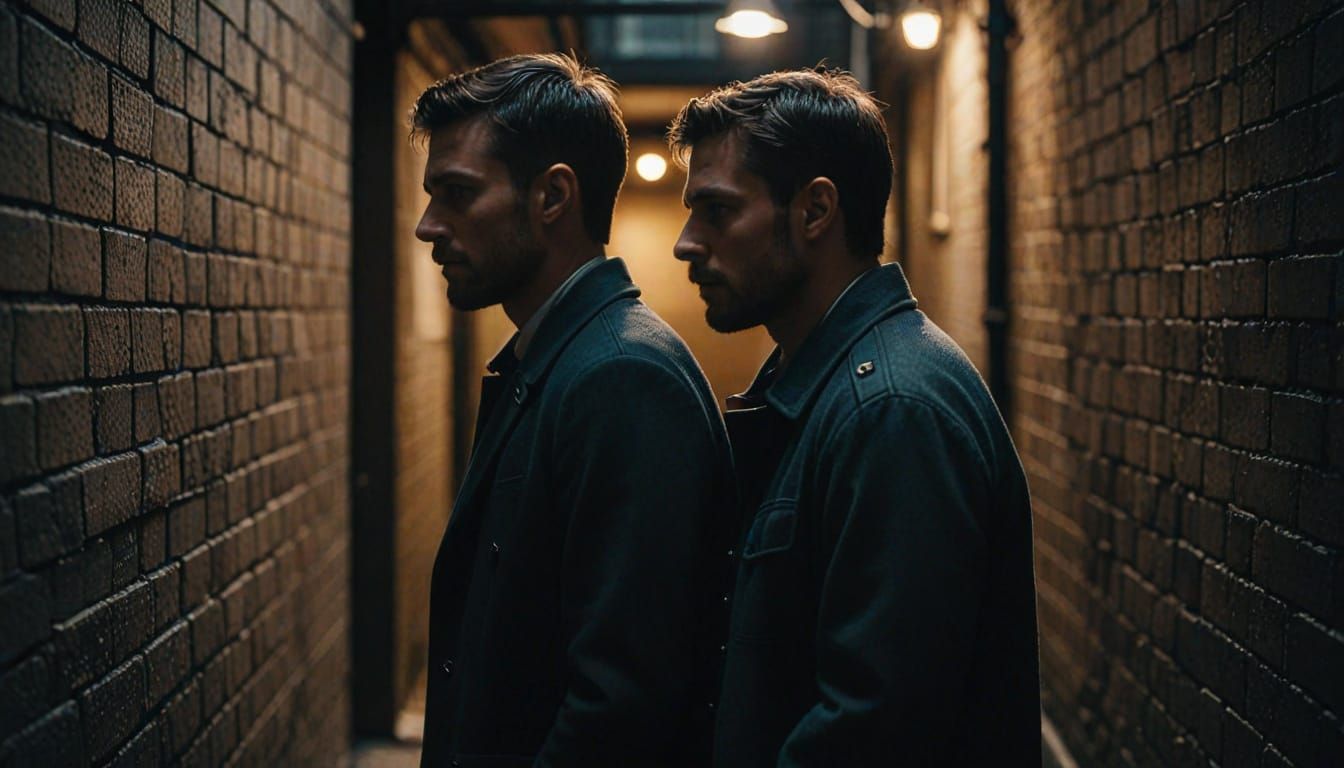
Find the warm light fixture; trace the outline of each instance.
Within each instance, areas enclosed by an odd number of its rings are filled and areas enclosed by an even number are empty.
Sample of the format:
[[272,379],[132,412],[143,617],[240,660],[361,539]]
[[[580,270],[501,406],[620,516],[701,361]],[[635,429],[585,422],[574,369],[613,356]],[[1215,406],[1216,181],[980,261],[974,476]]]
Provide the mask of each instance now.
[[904,38],[906,42],[911,48],[919,50],[927,50],[936,46],[939,40],[941,25],[941,17],[936,11],[918,2],[912,2],[903,12],[901,18],[901,25]]
[[746,38],[760,38],[787,31],[788,25],[780,16],[773,0],[733,0],[728,5],[723,16],[715,22],[715,28],[718,32]]
[[641,155],[636,159],[635,167],[637,174],[646,181],[655,182],[663,178],[667,169],[667,163],[663,156],[657,153],[650,152]]

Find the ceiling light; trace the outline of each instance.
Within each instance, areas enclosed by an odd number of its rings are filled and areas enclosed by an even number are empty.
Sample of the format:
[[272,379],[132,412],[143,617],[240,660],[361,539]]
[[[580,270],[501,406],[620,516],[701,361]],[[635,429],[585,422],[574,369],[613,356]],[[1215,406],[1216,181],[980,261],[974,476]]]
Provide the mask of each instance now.
[[715,28],[718,32],[746,38],[760,38],[787,31],[789,25],[781,18],[773,0],[734,0],[728,4],[724,16],[715,21]]
[[937,12],[919,2],[912,2],[903,13],[901,17],[901,25],[904,38],[907,44],[912,48],[919,50],[927,50],[936,46],[940,37],[941,17]]
[[655,182],[663,178],[667,169],[667,163],[661,154],[649,152],[641,155],[636,159],[635,167],[637,174],[646,181]]

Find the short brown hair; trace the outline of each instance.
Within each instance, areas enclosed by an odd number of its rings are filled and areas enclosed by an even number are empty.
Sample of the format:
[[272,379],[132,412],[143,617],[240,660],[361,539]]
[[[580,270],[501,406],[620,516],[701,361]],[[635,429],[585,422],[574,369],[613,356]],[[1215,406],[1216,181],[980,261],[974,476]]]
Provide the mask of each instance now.
[[826,177],[835,184],[846,223],[846,246],[857,256],[876,256],[883,250],[885,211],[892,184],[893,164],[881,108],[848,72],[820,67],[812,70],[786,71],[762,75],[744,83],[737,81],[689,102],[680,111],[669,128],[669,144],[683,165],[697,141],[731,130],[745,140],[744,166],[767,182],[776,204],[783,205],[805,184],[815,177]]
[[584,200],[582,215],[586,233],[596,242],[608,243],[614,205],[626,173],[629,137],[616,101],[616,85],[598,70],[583,65],[571,56],[558,54],[530,54],[504,58],[434,83],[419,96],[411,112],[411,136],[424,139],[437,129],[479,115],[487,115],[494,126],[493,146],[496,156],[506,165],[515,188],[522,190],[539,173],[556,162],[567,163],[575,172]]

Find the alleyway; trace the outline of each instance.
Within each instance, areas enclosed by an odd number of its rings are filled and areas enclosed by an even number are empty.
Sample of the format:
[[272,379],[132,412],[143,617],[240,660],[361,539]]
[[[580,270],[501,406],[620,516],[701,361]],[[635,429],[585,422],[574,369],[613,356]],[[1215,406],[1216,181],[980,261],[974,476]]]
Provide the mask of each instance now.
[[320,0],[5,0],[0,10],[0,765],[416,766],[423,709],[429,570],[470,450],[481,369],[513,329],[498,308],[471,315],[448,309],[439,273],[412,234],[422,206],[423,151],[407,141],[405,116],[416,94],[436,79],[509,53],[571,49],[621,82],[633,166],[618,202],[610,252],[625,258],[648,303],[688,341],[720,398],[743,389],[773,344],[761,329],[729,336],[712,333],[671,249],[684,220],[681,168],[641,179],[634,159],[667,153],[662,131],[681,104],[727,80],[825,60],[851,69],[885,104],[897,171],[882,259],[902,263],[922,308],[965,349],[996,395],[1028,474],[1033,503],[1042,693],[1049,759],[1088,765],[1344,766],[1344,108],[1344,0],[925,0],[942,21],[930,50],[912,48],[898,22],[907,2],[858,3],[887,13],[863,30],[837,0],[778,2],[789,31],[754,41],[713,31],[727,2]]

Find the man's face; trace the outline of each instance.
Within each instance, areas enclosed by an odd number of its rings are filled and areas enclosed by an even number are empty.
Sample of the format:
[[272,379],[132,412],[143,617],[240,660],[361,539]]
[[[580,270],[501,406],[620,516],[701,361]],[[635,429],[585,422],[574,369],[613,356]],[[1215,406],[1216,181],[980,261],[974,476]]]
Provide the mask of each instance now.
[[451,305],[461,310],[475,310],[507,300],[535,275],[544,254],[531,231],[524,194],[514,188],[506,166],[494,154],[491,142],[492,124],[483,116],[460,121],[431,132],[423,185],[431,198],[416,229],[416,238],[433,244],[433,259],[448,281],[447,296]]
[[699,286],[700,297],[706,304],[706,321],[713,329],[726,333],[745,329],[768,322],[793,301],[803,284],[806,267],[789,234],[787,209],[774,203],[765,180],[743,167],[743,141],[732,131],[702,139],[693,146],[683,201],[691,213],[673,250],[676,258],[689,263],[689,279]]

